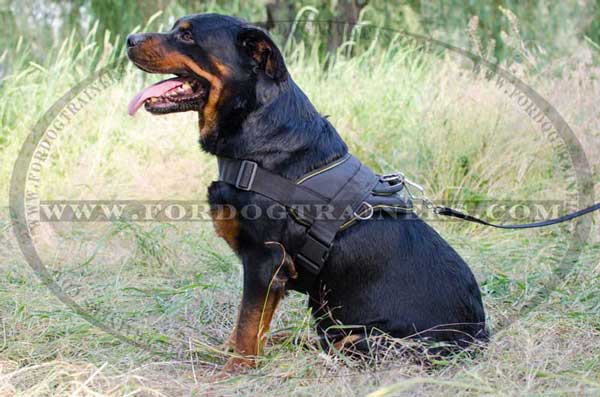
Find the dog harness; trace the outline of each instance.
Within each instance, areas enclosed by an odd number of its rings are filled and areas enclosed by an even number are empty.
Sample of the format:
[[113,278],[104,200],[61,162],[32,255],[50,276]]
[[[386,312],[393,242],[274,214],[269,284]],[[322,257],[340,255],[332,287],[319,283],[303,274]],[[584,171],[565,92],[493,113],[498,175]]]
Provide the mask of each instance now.
[[403,174],[378,175],[352,155],[347,155],[303,176],[296,180],[290,180],[259,166],[257,162],[220,157],[218,161],[219,169],[219,180],[234,186],[240,190],[253,192],[264,196],[278,203],[286,208],[289,216],[303,228],[304,241],[296,252],[290,252],[300,275],[296,283],[302,291],[313,285],[326,262],[336,236],[342,230],[362,220],[371,219],[376,211],[397,212],[412,212],[413,207],[409,192],[405,188]]

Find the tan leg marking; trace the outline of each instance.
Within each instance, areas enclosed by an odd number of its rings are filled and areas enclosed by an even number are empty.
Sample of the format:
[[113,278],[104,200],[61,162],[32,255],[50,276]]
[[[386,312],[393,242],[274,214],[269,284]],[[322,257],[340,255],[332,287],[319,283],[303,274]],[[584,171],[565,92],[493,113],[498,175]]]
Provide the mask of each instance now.
[[237,252],[239,245],[238,241],[240,226],[240,224],[234,209],[225,205],[224,207],[219,207],[211,211],[211,216],[215,230],[218,236],[224,239],[233,250]]
[[242,299],[237,324],[234,331],[235,337],[235,351],[238,356],[230,358],[222,371],[229,372],[235,372],[244,367],[251,367],[256,365],[255,359],[261,352],[265,343],[265,335],[269,332],[271,323],[275,312],[279,303],[283,298],[285,291],[285,285],[288,279],[287,273],[293,278],[297,277],[291,256],[289,257],[280,243],[273,243],[279,245],[283,250],[283,257],[281,262],[273,275],[268,288],[264,293],[264,297],[253,302],[247,302]]
[[342,339],[339,341],[334,343],[333,347],[337,350],[342,351],[348,346],[352,345],[363,338],[361,335],[355,335],[350,335],[346,336]]

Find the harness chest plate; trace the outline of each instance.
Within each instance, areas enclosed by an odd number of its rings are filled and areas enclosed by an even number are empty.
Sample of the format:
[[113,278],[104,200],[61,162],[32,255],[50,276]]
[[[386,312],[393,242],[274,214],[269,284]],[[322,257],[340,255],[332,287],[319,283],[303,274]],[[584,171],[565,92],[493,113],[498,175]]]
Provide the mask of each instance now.
[[326,262],[331,248],[337,233],[358,221],[370,219],[376,211],[410,212],[413,208],[402,179],[377,175],[355,157],[349,154],[335,161],[309,173],[294,181],[260,167],[257,162],[219,157],[219,180],[232,185],[241,190],[255,192],[271,199],[284,206],[292,218],[305,228],[304,242],[301,248],[292,254],[300,275],[299,283],[300,289],[308,289],[314,283]]

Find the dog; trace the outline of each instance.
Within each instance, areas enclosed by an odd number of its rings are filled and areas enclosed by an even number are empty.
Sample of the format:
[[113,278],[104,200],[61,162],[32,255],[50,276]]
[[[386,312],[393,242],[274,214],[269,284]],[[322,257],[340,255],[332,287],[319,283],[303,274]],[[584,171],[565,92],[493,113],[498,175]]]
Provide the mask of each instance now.
[[[188,111],[198,112],[199,140],[201,149],[215,156],[253,161],[265,169],[290,180],[295,180],[346,155],[348,148],[327,118],[320,115],[290,75],[280,51],[268,33],[237,18],[215,14],[199,14],[180,18],[169,32],[134,34],[127,37],[127,53],[130,60],[144,72],[175,75],[140,92],[128,106],[131,116],[144,105],[146,111],[156,115]],[[306,291],[319,335],[345,341],[349,332],[335,333],[346,326],[356,326],[363,331],[352,331],[353,335],[364,335],[376,332],[396,338],[416,337],[463,347],[488,338],[483,305],[478,285],[467,264],[436,231],[415,215],[396,218],[384,214],[376,221],[360,222],[338,233],[317,282]],[[243,291],[238,317],[229,342],[236,354],[225,364],[224,371],[235,371],[255,365],[277,306],[288,291],[297,289],[302,273],[295,263],[293,253],[298,250],[299,239],[297,222],[292,216],[249,218],[241,216],[239,210],[249,205],[266,210],[274,202],[268,198],[221,181],[210,184],[208,195],[215,230],[239,257],[243,266]]]

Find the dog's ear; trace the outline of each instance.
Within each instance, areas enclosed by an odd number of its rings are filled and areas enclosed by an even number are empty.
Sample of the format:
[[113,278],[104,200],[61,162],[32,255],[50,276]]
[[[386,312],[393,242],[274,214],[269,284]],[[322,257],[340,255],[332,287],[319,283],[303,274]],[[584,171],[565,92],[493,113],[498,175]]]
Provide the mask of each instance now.
[[254,27],[245,27],[237,34],[237,40],[238,44],[246,54],[250,56],[254,61],[259,70],[278,83],[286,79],[288,74],[282,54],[274,42],[264,30]]

